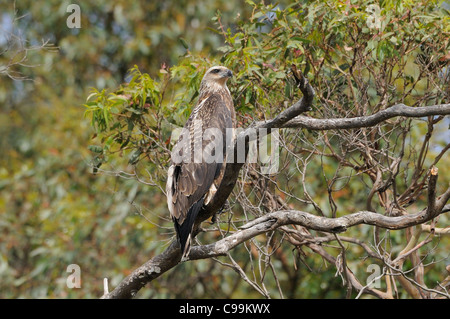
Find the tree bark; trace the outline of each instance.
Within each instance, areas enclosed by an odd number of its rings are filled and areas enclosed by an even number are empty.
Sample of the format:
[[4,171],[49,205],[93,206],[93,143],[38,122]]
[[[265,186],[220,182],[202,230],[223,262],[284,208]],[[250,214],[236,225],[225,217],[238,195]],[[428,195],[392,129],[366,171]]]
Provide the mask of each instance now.
[[[277,229],[282,226],[291,224],[304,226],[309,229],[332,233],[341,233],[350,227],[362,224],[372,225],[387,229],[402,229],[423,223],[434,218],[443,213],[450,211],[450,205],[446,205],[450,195],[450,188],[437,199],[435,191],[437,172],[432,171],[430,175],[428,197],[429,202],[427,208],[417,213],[392,217],[369,211],[362,211],[336,218],[327,218],[296,210],[282,210],[269,213],[248,223],[231,235],[211,244],[192,247],[188,258],[192,260],[209,258],[224,255],[238,245],[260,234]],[[450,104],[446,104],[423,107],[412,107],[402,104],[398,104],[369,116],[350,118],[326,119],[315,119],[300,115],[311,108],[315,93],[313,89],[301,72],[293,65],[291,69],[298,87],[303,93],[303,98],[271,120],[257,123],[237,136],[233,150],[235,159],[239,143],[244,143],[247,152],[249,143],[248,130],[263,129],[268,133],[275,128],[305,128],[315,130],[346,129],[368,127],[373,126],[394,117],[412,117],[417,118],[429,116],[450,114]],[[174,240],[164,252],[152,258],[127,277],[111,292],[106,294],[101,298],[132,298],[144,286],[178,264],[182,258],[178,242]],[[217,191],[215,196],[208,205],[204,206],[198,216],[194,228],[198,230],[201,223],[210,218],[222,208],[231,193],[238,178],[240,170],[244,164],[234,161],[227,164],[222,182]],[[372,293],[380,297],[384,293],[372,289]],[[352,285],[359,290],[364,288],[359,283]]]

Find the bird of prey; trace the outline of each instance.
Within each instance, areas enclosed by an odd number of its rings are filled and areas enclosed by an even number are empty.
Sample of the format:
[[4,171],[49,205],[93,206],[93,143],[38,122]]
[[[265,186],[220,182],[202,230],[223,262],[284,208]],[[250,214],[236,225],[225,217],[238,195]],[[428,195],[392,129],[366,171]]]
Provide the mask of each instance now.
[[171,165],[168,170],[168,175],[166,187],[168,206],[181,248],[182,260],[186,259],[189,253],[193,230],[193,226],[197,216],[202,207],[210,202],[218,188],[223,177],[226,161],[227,148],[234,141],[235,113],[232,97],[226,84],[228,79],[232,77],[232,72],[224,66],[213,66],[207,70],[200,84],[198,101],[185,125],[179,138],[172,151]]

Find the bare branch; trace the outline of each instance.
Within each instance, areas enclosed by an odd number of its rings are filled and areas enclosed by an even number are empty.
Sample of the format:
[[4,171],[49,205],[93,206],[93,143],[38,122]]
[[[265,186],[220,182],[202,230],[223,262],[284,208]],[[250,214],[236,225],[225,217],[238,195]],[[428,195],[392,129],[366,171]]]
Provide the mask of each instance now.
[[450,115],[450,104],[445,104],[421,107],[413,107],[402,104],[397,104],[395,105],[372,115],[350,118],[320,119],[311,118],[306,116],[298,116],[281,126],[284,128],[305,128],[313,130],[349,129],[354,128],[371,127],[376,125],[391,118],[398,117],[398,116],[412,118],[417,118],[429,116],[444,115]]
[[[278,228],[282,226],[291,224],[300,225],[308,228],[325,232],[335,233],[342,232],[353,226],[363,224],[375,225],[383,228],[392,229],[401,229],[420,224],[437,216],[429,216],[427,208],[419,212],[414,214],[392,217],[379,214],[373,212],[363,211],[336,218],[329,218],[313,215],[307,212],[292,210],[276,211],[256,219],[241,227],[239,231],[214,243],[206,245],[192,247],[189,256],[189,260],[193,260],[202,259],[226,255],[232,249],[246,241],[258,235]],[[149,260],[121,282],[119,286],[110,293],[102,297],[104,298],[131,298],[146,284],[177,265],[181,259],[181,255],[178,243],[175,240],[163,253]],[[441,213],[445,212],[450,210],[450,205],[445,205]]]
[[[450,205],[445,205],[450,197],[450,188],[436,199],[436,187],[437,171],[431,169],[430,174],[428,196],[429,201],[428,207],[421,211],[416,213],[397,216],[387,216],[370,211],[362,211],[336,218],[329,218],[322,216],[318,216],[302,211],[286,209],[273,211],[249,222],[235,232],[212,244],[191,247],[189,260],[195,260],[227,255],[230,250],[256,236],[270,231],[274,231],[286,225],[299,225],[311,230],[315,230],[330,233],[339,233],[345,231],[349,228],[360,224],[373,225],[381,228],[395,230],[422,224],[450,210]],[[349,118],[323,119],[315,119],[300,115],[311,109],[315,94],[314,90],[300,71],[293,65],[291,70],[297,85],[303,95],[302,99],[295,103],[271,120],[257,122],[237,136],[231,158],[236,159],[238,146],[243,144],[247,155],[250,139],[249,130],[265,129],[267,135],[273,128],[306,128],[314,130],[344,129],[370,127],[394,117],[409,117],[418,118],[427,116],[444,115],[450,114],[450,104],[446,104],[423,107],[412,107],[402,104],[398,104],[369,116]],[[174,240],[165,251],[151,259],[134,271],[117,286],[114,290],[106,294],[101,298],[131,298],[145,285],[180,263],[181,255],[178,242]],[[207,206],[203,207],[194,226],[198,233],[201,223],[211,217],[223,207],[235,185],[244,162],[233,161],[227,163],[223,179],[215,196]],[[387,298],[391,295],[360,284],[352,272],[345,266],[345,275],[349,285],[349,290],[353,287],[359,291],[363,290],[382,298]],[[319,245],[312,243],[307,246],[314,250],[321,249]],[[335,260],[331,255],[327,260],[334,264]]]

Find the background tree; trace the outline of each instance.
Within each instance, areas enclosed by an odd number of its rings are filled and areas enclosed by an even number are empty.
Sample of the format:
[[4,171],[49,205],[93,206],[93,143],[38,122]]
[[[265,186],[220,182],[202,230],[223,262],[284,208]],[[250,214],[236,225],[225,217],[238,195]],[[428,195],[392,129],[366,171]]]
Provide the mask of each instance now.
[[[19,39],[25,48],[40,47],[44,41],[53,47],[28,51],[26,65],[16,65],[11,69],[26,80],[15,80],[4,74],[0,75],[0,217],[0,297],[5,298],[17,297],[86,298],[96,298],[103,293],[102,280],[106,275],[114,286],[137,265],[144,263],[153,250],[163,244],[155,236],[154,226],[146,221],[130,203],[135,200],[144,207],[158,207],[164,198],[148,187],[134,182],[102,175],[93,176],[90,161],[91,154],[87,147],[91,142],[93,133],[88,120],[83,119],[84,103],[92,88],[116,87],[125,81],[127,70],[136,64],[150,74],[157,74],[161,64],[174,65],[186,50],[179,38],[196,45],[190,50],[207,51],[222,44],[221,38],[206,28],[214,26],[211,18],[218,9],[224,11],[223,19],[231,23],[238,13],[243,15],[252,8],[239,6],[239,1],[167,1],[161,4],[144,1],[99,1],[95,2],[77,1],[81,9],[81,29],[69,29],[65,23],[70,14],[66,8],[74,1],[0,1],[0,70],[9,63],[17,44],[8,39]],[[71,263],[80,265],[82,283],[80,289],[70,289],[66,286],[67,268]],[[162,297],[168,294],[164,287],[155,296]]]
[[[448,297],[448,235],[448,157],[449,71],[449,17],[444,5],[431,1],[419,5],[387,0],[380,5],[358,2],[310,2],[269,5],[248,2],[242,10],[231,12],[231,3],[197,6],[188,1],[169,14],[160,5],[137,3],[124,10],[121,2],[81,6],[84,30],[54,29],[54,25],[65,21],[63,4],[58,20],[42,21],[39,28],[30,29],[33,20],[45,13],[45,7],[28,4],[30,15],[18,20],[31,33],[44,34],[61,49],[61,54],[45,53],[47,64],[30,75],[35,81],[14,86],[2,111],[9,142],[2,143],[7,155],[2,173],[1,203],[7,212],[0,226],[6,235],[1,244],[2,295],[9,296],[101,296],[103,276],[115,290],[105,297],[131,297],[152,280],[150,289],[141,289],[139,297],[359,297],[371,295],[382,298]],[[165,203],[164,186],[173,129],[183,124],[189,115],[203,72],[212,64],[224,64],[235,72],[235,79],[229,86],[235,99],[240,127],[280,128],[279,167],[273,174],[265,174],[261,163],[249,163],[228,172],[229,186],[201,216],[206,220],[228,199],[230,207],[211,224],[203,223],[191,259],[202,259],[178,265],[179,257]],[[66,266],[76,262],[84,272],[81,292],[65,288]],[[80,121],[80,108],[72,102],[88,96],[85,116],[90,119],[96,133],[87,129],[87,121]],[[89,145],[93,176],[86,172],[88,155],[83,146]],[[211,21],[212,11],[222,8]],[[127,76],[126,70],[133,64],[137,64]],[[155,28],[159,20],[167,27]],[[209,20],[210,32],[203,29]],[[28,112],[34,106],[41,112]],[[33,96],[26,93],[38,88]],[[86,92],[91,85],[98,89]]]

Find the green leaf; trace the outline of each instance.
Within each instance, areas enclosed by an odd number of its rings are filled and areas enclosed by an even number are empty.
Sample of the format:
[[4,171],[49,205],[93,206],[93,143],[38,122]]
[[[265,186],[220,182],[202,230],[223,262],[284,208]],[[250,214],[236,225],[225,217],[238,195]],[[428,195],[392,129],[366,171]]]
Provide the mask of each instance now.
[[179,39],[180,42],[186,50],[189,50],[189,47],[185,39],[181,37]]
[[139,157],[142,153],[141,149],[138,149],[134,150],[131,154],[129,158],[129,164],[133,164],[132,165],[137,163],[139,159]]
[[103,152],[103,148],[101,146],[95,145],[90,145],[89,144],[88,149],[91,151],[95,153],[101,153]]

